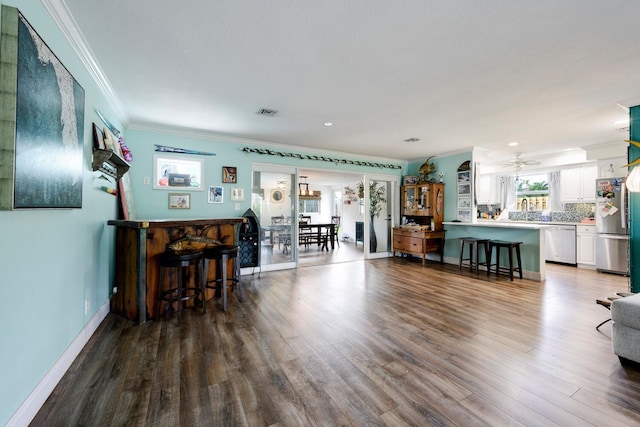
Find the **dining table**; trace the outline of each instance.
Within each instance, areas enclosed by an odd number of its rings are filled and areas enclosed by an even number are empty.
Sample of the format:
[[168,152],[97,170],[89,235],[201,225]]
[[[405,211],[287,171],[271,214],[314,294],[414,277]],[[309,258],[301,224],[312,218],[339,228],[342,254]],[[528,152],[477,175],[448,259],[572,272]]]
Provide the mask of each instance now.
[[329,243],[332,250],[335,248],[336,224],[332,223],[298,223],[299,232],[299,236],[304,236],[308,237],[307,242],[314,243],[321,247],[323,243],[323,236],[326,236],[325,244]]

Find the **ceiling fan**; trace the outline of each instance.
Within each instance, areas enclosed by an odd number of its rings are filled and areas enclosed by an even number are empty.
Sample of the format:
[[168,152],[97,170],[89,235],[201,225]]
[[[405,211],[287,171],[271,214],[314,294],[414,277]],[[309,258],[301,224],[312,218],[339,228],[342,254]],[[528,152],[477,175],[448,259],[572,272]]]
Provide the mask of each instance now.
[[540,161],[530,160],[525,160],[520,157],[522,153],[516,153],[515,158],[510,160],[509,163],[508,163],[503,166],[508,167],[515,167],[516,171],[517,171],[521,170],[524,166],[534,165],[538,165],[542,163]]

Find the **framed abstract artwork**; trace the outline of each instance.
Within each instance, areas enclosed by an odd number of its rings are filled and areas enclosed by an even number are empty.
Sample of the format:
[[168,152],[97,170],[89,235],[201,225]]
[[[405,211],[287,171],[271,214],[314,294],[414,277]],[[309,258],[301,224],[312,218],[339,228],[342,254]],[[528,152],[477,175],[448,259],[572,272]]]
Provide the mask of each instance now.
[[0,103],[2,116],[8,118],[0,123],[0,163],[4,165],[0,174],[0,209],[69,208],[82,208],[84,117],[85,94],[83,89],[18,10],[7,6],[2,6],[2,16],[0,56],[4,64],[0,72]]

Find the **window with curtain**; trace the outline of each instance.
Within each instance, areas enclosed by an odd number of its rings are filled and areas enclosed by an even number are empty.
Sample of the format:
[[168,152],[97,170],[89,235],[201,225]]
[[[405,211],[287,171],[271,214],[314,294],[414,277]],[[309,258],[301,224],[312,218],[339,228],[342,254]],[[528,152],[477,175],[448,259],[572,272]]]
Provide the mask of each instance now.
[[521,211],[540,211],[549,209],[549,184],[547,181],[547,174],[538,174],[534,175],[528,175],[520,176],[516,183],[516,204],[515,209]]

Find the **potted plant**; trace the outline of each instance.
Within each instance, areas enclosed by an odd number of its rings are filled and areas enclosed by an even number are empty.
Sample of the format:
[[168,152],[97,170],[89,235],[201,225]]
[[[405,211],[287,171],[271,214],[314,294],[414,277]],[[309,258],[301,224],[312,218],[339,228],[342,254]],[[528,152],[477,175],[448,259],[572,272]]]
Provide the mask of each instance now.
[[[374,217],[379,217],[380,214],[383,208],[383,204],[386,203],[385,193],[386,191],[384,184],[376,181],[371,181],[369,184],[369,205],[370,227],[370,237],[369,241],[370,245],[370,252],[372,253],[377,251],[377,239],[374,227]],[[362,199],[364,197],[364,183],[361,181],[358,185],[358,193]]]

